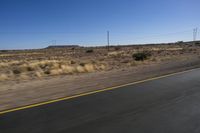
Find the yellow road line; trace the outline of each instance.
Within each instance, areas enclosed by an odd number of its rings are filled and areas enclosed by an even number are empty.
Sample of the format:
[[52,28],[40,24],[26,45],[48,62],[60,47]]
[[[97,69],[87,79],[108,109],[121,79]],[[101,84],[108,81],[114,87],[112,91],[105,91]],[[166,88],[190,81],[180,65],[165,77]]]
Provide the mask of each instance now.
[[99,90],[88,92],[80,94],[74,95],[75,96],[70,96],[62,98],[57,99],[44,102],[33,104],[21,107],[16,108],[3,111],[0,111],[0,115],[7,113],[16,111],[21,110],[22,110],[26,109],[40,106],[48,104],[57,102],[61,101],[75,98],[79,97],[93,94],[106,91],[112,90],[123,87],[131,85],[133,85],[146,82],[167,77],[179,74],[181,74],[192,71],[200,68],[196,68],[194,69],[188,70],[180,72],[179,72],[168,74],[161,76],[151,78],[139,81],[134,82],[121,85],[112,87]]

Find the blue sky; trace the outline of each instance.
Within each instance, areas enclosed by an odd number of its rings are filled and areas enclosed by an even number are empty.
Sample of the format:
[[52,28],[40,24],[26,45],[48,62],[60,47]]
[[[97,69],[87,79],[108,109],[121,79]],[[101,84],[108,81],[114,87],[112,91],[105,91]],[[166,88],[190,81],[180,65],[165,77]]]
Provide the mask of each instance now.
[[13,49],[36,48],[42,48],[52,44],[55,39],[57,44],[79,44],[87,46],[96,45],[106,45],[106,30],[110,31],[111,44],[127,44],[169,42],[183,40],[185,41],[192,40],[192,29],[200,26],[200,7],[199,9],[200,1],[198,0],[0,0],[0,49]]

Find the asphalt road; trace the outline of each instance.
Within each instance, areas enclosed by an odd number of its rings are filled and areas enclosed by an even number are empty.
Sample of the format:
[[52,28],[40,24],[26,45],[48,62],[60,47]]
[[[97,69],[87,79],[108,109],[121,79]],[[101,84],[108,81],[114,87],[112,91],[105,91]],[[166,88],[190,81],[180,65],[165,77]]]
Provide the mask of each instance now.
[[58,102],[18,111],[8,113],[0,115],[0,133],[200,133],[200,68],[192,71],[160,79],[120,88],[113,90],[103,92]]

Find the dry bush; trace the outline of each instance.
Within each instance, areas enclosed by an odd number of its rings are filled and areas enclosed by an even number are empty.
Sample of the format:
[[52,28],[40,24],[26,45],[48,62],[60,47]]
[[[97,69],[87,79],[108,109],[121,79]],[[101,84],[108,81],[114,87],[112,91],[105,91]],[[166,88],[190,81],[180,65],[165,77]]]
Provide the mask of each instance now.
[[14,75],[15,73],[16,75],[21,73],[22,72],[18,69],[15,69],[12,71]]
[[8,80],[9,79],[8,75],[4,74],[0,74],[0,81]]
[[58,75],[63,74],[63,73],[62,69],[53,69],[51,70],[50,71],[50,75]]
[[20,69],[17,69],[21,72],[20,73],[26,72],[30,70],[32,70],[30,66],[29,68],[27,64],[23,64],[18,67]]
[[130,62],[130,60],[129,59],[125,59],[120,62],[125,64]]
[[158,60],[154,57],[150,59],[152,60],[150,61],[156,62]]
[[63,71],[63,73],[70,74],[74,73],[76,71],[75,67],[74,67],[67,65],[62,65],[61,67]]
[[12,61],[7,63],[9,63],[9,65],[16,65],[20,64],[20,61]]
[[76,70],[78,73],[82,73],[86,72],[83,66],[78,66],[77,65]]
[[79,65],[83,67],[84,67],[86,63],[81,62]]
[[72,60],[71,59],[70,64],[76,64],[76,62]]
[[36,77],[40,78],[44,76],[44,73],[41,71],[36,71],[35,74]]
[[137,63],[134,61],[132,61],[126,64],[131,67],[133,66],[137,66]]
[[165,50],[170,51],[179,51],[184,49],[179,47],[180,48],[176,47],[173,47],[175,48],[168,48]]
[[142,52],[135,53],[131,56],[137,61],[143,61],[147,59],[151,56],[151,53],[147,51]]
[[23,80],[27,80],[30,79],[30,76],[29,76],[25,74],[20,74],[19,78]]
[[115,52],[110,52],[108,53],[108,57],[117,58],[119,58],[126,57],[130,55],[127,51],[113,51]]
[[116,57],[120,55],[121,53],[122,52],[115,51],[114,52],[110,52],[109,51],[108,56],[112,57]]
[[10,65],[7,63],[1,62],[0,64],[0,68],[4,67],[8,67]]
[[94,69],[94,65],[90,64],[86,64],[84,67],[87,72],[94,72],[95,70]]
[[60,68],[60,64],[58,63],[54,63],[46,66],[49,66],[53,69],[59,69]]
[[95,51],[93,49],[90,49],[86,50],[86,53],[93,53]]
[[102,64],[98,66],[98,69],[101,70],[105,70],[106,68],[107,67],[103,64]]

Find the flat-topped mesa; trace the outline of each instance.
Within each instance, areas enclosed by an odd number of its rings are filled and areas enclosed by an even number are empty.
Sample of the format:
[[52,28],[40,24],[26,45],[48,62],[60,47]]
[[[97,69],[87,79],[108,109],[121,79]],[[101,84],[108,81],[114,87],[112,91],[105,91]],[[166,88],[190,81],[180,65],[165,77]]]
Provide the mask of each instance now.
[[77,48],[81,46],[78,45],[51,45],[47,47],[47,49],[54,48]]

